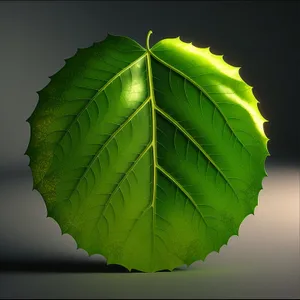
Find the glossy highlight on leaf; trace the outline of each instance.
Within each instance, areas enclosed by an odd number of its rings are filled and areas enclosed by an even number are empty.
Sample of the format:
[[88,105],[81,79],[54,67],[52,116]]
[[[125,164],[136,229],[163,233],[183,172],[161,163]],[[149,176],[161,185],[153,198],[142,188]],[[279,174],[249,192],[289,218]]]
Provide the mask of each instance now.
[[261,116],[251,87],[244,82],[239,74],[239,68],[228,65],[221,56],[213,55],[208,48],[199,48],[183,42],[178,38],[170,38],[162,40],[150,48],[149,43],[150,31],[144,48],[130,38],[110,35],[103,41],[94,44],[89,48],[81,49],[71,58],[67,59],[64,67],[51,77],[49,84],[39,92],[39,101],[28,121],[31,127],[31,137],[26,153],[29,157],[35,189],[39,191],[45,201],[49,217],[57,221],[63,233],[70,234],[81,248],[91,254],[101,254],[107,258],[107,263],[123,265],[130,270],[134,269],[146,272],[153,272],[190,264],[197,260],[204,260],[209,253],[219,250],[233,235],[237,235],[240,224],[247,215],[254,213],[265,172],[265,159],[269,154],[263,124],[266,120]]

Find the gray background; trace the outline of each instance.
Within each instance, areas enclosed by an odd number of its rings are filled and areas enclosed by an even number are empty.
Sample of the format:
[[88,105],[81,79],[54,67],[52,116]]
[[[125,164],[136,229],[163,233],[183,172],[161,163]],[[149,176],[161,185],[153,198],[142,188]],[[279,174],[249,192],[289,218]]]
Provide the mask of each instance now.
[[[173,2],[123,1],[75,2],[1,1],[0,6],[0,87],[1,91],[0,126],[0,297],[23,297],[156,298],[230,298],[277,297],[299,298],[299,135],[296,124],[298,116],[299,56],[299,3],[286,1],[280,2],[227,2],[181,1]],[[204,262],[195,262],[189,269],[152,274],[128,273],[118,266],[106,267],[104,258],[99,255],[88,257],[84,250],[76,250],[75,241],[68,235],[61,235],[58,225],[51,219],[46,218],[46,209],[40,194],[31,190],[32,180],[28,165],[29,159],[23,155],[27,147],[30,133],[29,126],[25,121],[33,111],[38,99],[36,92],[44,87],[49,81],[49,76],[57,72],[64,64],[64,59],[73,56],[78,48],[86,47],[105,38],[108,33],[129,36],[145,46],[146,35],[149,29],[153,30],[152,44],[163,38],[180,36],[185,41],[201,47],[211,46],[212,53],[223,54],[228,63],[242,67],[241,74],[245,81],[254,87],[254,93],[261,103],[259,107],[264,117],[271,121],[265,125],[265,131],[270,139],[269,148],[271,155],[266,162],[269,175],[264,181],[255,215],[248,216],[240,227],[239,237],[233,236],[227,245],[222,247],[220,253],[211,253]]]

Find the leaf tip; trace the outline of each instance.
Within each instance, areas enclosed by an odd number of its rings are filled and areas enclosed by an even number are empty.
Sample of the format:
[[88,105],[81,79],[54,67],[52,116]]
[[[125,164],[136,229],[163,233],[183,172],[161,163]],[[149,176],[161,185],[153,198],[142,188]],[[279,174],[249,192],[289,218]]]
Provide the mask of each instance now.
[[[237,73],[239,74],[242,67],[241,66],[237,66],[239,67],[236,67]],[[253,88],[253,87],[249,85],[249,87]]]
[[269,123],[269,120],[263,117],[262,118],[263,122],[265,123]]

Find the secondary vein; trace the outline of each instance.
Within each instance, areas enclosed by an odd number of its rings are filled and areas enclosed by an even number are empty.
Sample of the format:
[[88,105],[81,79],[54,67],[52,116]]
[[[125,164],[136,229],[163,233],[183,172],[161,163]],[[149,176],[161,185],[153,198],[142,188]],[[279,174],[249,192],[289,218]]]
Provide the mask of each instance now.
[[87,103],[77,115],[74,119],[70,124],[66,130],[65,134],[63,135],[62,136],[57,143],[58,144],[60,143],[70,130],[73,125],[77,122],[79,118],[83,113],[100,94],[117,78],[121,76],[123,73],[129,69],[134,65],[144,58],[147,54],[148,53],[145,53],[126,67],[113,76],[103,87],[99,89],[96,93]]
[[186,129],[182,126],[173,118],[159,107],[156,104],[155,108],[162,116],[177,128],[197,147],[206,158],[214,167],[221,175],[225,181],[229,185],[237,199],[239,199],[237,194],[235,190],[231,184],[229,180],[219,167],[218,167],[214,161],[209,155],[197,141],[188,133]]
[[209,101],[216,107],[223,118],[225,122],[238,141],[247,152],[250,156],[251,154],[249,151],[243,143],[238,137],[230,125],[230,124],[217,103],[212,99],[208,92],[206,92],[204,88],[199,86],[200,85],[187,75],[173,66],[168,63],[156,55],[149,49],[149,51],[153,57],[155,59],[162,64],[173,71],[181,76],[188,81],[198,89],[205,94]]
[[190,201],[191,203],[194,207],[197,212],[198,212],[205,224],[206,226],[207,224],[204,217],[199,209],[197,204],[194,200],[193,198],[185,189],[172,175],[165,170],[162,166],[158,165],[157,164],[157,169],[161,171],[161,173],[165,176],[177,186],[182,192]]
[[116,136],[136,115],[140,112],[149,101],[150,99],[150,97],[148,97],[131,115],[127,118],[123,124],[114,131],[102,146],[101,146],[87,166],[85,171],[81,177],[79,179],[75,187],[72,191],[71,195],[67,198],[69,199],[71,198],[73,194],[79,186],[79,185],[81,181],[89,171],[96,160],[107,146]]
[[106,211],[111,200],[120,187],[121,185],[126,179],[131,172],[136,166],[140,160],[141,160],[151,147],[153,143],[149,143],[144,150],[140,153],[138,157],[132,165],[126,172],[122,178],[116,186],[109,197],[106,201],[104,205],[104,208],[99,219],[99,223],[100,221],[100,220],[104,215]]

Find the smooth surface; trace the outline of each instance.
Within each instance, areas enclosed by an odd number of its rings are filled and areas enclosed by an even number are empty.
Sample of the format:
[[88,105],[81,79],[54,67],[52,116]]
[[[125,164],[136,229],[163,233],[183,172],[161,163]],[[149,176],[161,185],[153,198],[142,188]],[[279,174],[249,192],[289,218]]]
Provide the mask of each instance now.
[[[52,298],[56,297],[71,298],[233,298],[300,298],[299,283],[299,169],[294,166],[268,166],[267,171],[269,175],[264,181],[259,203],[254,215],[247,217],[240,228],[239,237],[232,237],[227,246],[222,247],[219,254],[213,253],[208,256],[205,262],[196,262],[187,270],[151,274],[137,273],[125,273],[117,268],[105,269],[103,263],[104,259],[99,256],[88,257],[85,251],[76,249],[74,240],[68,235],[61,236],[58,226],[53,220],[46,218],[45,206],[39,194],[31,189],[32,181],[27,175],[1,180],[0,225],[0,265],[7,270],[0,273],[0,298],[20,297],[25,298]],[[22,259],[23,265],[8,262]]]

